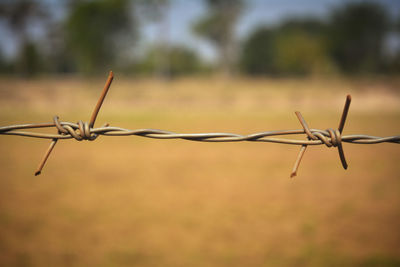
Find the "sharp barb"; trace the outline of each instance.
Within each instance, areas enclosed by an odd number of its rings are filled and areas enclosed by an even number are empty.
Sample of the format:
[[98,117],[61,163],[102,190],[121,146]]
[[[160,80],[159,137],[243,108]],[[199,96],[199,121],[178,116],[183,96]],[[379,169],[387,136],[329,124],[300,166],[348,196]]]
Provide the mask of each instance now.
[[339,144],[338,147],[339,156],[341,161],[341,163],[344,169],[347,170],[348,166],[344,153],[343,149],[342,144]]
[[[348,114],[351,102],[351,96],[349,93],[346,98],[345,104],[339,124],[338,128],[339,134],[337,134],[337,138],[338,136],[341,140],[342,139],[341,135],[343,131]],[[338,145],[338,149],[339,155],[341,162],[342,165],[345,170],[348,168],[348,165],[346,161],[342,144],[341,145],[341,141]]]
[[290,177],[291,178],[295,177],[297,174],[298,169],[302,159],[305,153],[307,146],[308,145],[302,145],[299,152],[298,156],[295,163],[291,174]]
[[44,155],[44,156],[39,164],[37,169],[35,173],[35,176],[40,175],[42,170],[43,169],[45,164],[56,144],[58,140],[59,139],[53,139]]
[[351,102],[351,96],[349,93],[346,98],[345,105],[343,110],[342,115],[340,120],[338,129],[340,133],[342,133],[347,117]]
[[[304,118],[299,111],[296,111],[295,113],[307,136],[307,139],[310,140],[318,140],[318,136],[317,138],[311,131],[307,123]],[[307,147],[307,145],[303,144],[300,150],[294,166],[292,172],[290,176],[291,178],[296,177],[299,166],[304,155]]]
[[298,119],[304,130],[304,131],[307,135],[310,140],[318,140],[318,138],[312,134],[307,123],[304,118],[299,111],[296,111],[295,113]]
[[91,117],[90,120],[89,124],[91,128],[94,126],[98,113],[101,107],[113,80],[114,76],[112,71],[110,71],[108,78],[101,94],[96,105]]

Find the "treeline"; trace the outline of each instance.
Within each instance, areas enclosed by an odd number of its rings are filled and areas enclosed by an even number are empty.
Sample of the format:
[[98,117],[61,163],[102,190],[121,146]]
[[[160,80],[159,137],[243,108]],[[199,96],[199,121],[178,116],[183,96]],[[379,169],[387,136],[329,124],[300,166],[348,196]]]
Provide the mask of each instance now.
[[[372,2],[355,2],[333,9],[326,20],[314,18],[293,19],[285,21],[275,27],[262,27],[255,31],[244,43],[240,63],[241,69],[246,73],[260,75],[267,73],[276,75],[283,74],[303,75],[312,74],[327,74],[334,73],[357,74],[380,73],[395,73],[400,71],[400,52],[399,23],[392,21],[383,6]],[[398,42],[393,44],[389,41]]]
[[[323,18],[291,18],[273,26],[260,26],[240,41],[235,35],[235,26],[249,3],[243,0],[203,0],[208,10],[202,17],[195,19],[191,28],[193,33],[207,41],[215,47],[218,57],[214,64],[204,63],[198,52],[184,45],[170,44],[164,34],[162,25],[165,20],[165,12],[171,3],[167,0],[111,0],[83,1],[69,0],[57,1],[49,8],[49,1],[31,0],[2,0],[0,4],[0,21],[8,30],[17,44],[15,56],[10,58],[5,56],[4,50],[0,50],[0,73],[30,76],[42,74],[79,73],[94,75],[112,69],[132,75],[155,75],[165,77],[210,73],[281,76],[286,75],[344,74],[353,75],[377,73],[382,74],[400,74],[400,18],[393,19],[385,7],[377,2],[354,1],[335,7]],[[156,44],[150,45],[138,53],[138,44],[141,38],[139,28],[146,23],[160,24],[160,32]]]

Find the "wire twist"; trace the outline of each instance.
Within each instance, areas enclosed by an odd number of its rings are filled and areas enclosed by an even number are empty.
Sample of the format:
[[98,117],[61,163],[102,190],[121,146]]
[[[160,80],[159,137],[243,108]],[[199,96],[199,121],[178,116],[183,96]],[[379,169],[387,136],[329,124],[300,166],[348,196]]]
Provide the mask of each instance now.
[[[58,116],[53,116],[53,123],[44,123],[13,125],[0,127],[0,135],[12,135],[39,138],[52,139],[51,143],[37,169],[34,175],[39,175],[56,144],[59,139],[74,139],[78,141],[86,140],[91,141],[97,139],[100,135],[109,136],[138,136],[159,139],[181,139],[193,141],[210,142],[237,142],[241,141],[277,143],[295,145],[302,145],[290,176],[295,177],[301,161],[308,145],[324,145],[329,148],[332,147],[337,148],[343,168],[347,170],[348,166],[344,153],[342,142],[361,144],[374,144],[386,142],[400,144],[400,135],[385,137],[379,137],[367,135],[342,135],[351,102],[351,95],[347,96],[342,115],[337,129],[329,128],[325,130],[311,129],[299,111],[295,113],[303,129],[291,130],[287,130],[269,131],[245,135],[230,133],[177,133],[169,131],[153,129],[139,129],[133,130],[116,127],[111,127],[107,124],[95,129],[94,124],[100,109],[113,79],[113,74],[111,71],[109,76],[89,122],[84,122],[80,120],[76,123],[64,122],[60,121]],[[51,134],[25,131],[20,131],[24,129],[48,128],[52,127],[57,129],[57,134]],[[306,134],[307,139],[303,140],[283,138],[278,136],[295,135],[298,134]]]
[[88,122],[84,122],[81,120],[78,121],[78,128],[73,128],[69,125],[66,124],[62,125],[59,121],[59,117],[54,115],[53,120],[55,126],[58,130],[59,134],[68,135],[68,134],[76,140],[78,141],[87,140],[91,141],[95,140],[98,136],[98,134],[92,133]]

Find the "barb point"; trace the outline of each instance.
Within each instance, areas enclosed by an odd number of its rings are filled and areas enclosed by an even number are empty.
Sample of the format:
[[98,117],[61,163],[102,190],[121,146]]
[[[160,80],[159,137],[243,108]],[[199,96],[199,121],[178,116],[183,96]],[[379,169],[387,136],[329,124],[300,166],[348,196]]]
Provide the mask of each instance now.
[[90,127],[93,127],[97,117],[99,111],[107,94],[113,80],[114,76],[112,71],[110,71],[110,72],[105,85],[102,92],[94,109],[92,115],[90,119]]

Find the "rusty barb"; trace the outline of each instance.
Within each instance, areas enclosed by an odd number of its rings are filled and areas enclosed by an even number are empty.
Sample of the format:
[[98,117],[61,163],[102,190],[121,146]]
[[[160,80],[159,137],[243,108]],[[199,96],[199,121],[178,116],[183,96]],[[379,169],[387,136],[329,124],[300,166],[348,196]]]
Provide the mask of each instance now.
[[[367,135],[342,135],[351,102],[351,96],[347,95],[343,112],[337,129],[328,128],[327,130],[310,129],[307,123],[299,111],[295,112],[303,129],[293,130],[286,130],[268,131],[245,135],[229,133],[198,133],[186,134],[154,129],[141,129],[131,130],[118,127],[112,127],[106,124],[98,128],[94,128],[95,121],[113,80],[113,72],[110,72],[103,90],[93,112],[89,122],[78,121],[77,123],[64,122],[59,120],[58,116],[53,116],[53,123],[38,123],[14,125],[0,127],[0,135],[13,135],[37,138],[52,139],[51,143],[37,169],[34,175],[39,175],[59,139],[69,139],[73,138],[78,141],[87,140],[92,141],[101,135],[106,136],[129,136],[133,135],[158,139],[181,139],[193,141],[210,142],[236,142],[240,141],[263,142],[277,143],[295,145],[301,146],[298,156],[290,176],[295,177],[301,161],[308,145],[324,145],[337,148],[342,165],[345,170],[348,166],[343,149],[343,142],[359,144],[374,144],[386,142],[400,144],[400,135],[387,137],[379,137]],[[20,131],[24,129],[47,128],[53,127],[57,129],[57,134],[51,134],[25,131]],[[306,140],[282,138],[278,136],[296,135],[298,134],[306,134]]]

